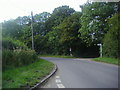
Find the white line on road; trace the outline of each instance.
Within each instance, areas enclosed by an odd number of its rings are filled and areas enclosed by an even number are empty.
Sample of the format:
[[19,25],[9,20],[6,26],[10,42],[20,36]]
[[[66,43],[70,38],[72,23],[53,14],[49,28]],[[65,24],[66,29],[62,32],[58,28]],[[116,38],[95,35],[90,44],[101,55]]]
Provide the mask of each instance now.
[[61,80],[60,79],[56,79],[56,83],[61,83]]
[[60,78],[60,76],[56,76],[56,78]]
[[62,85],[64,84],[57,84],[58,88],[66,88]]
[[60,79],[60,76],[56,76],[56,80],[55,80],[58,88],[65,88],[65,87],[62,83]]

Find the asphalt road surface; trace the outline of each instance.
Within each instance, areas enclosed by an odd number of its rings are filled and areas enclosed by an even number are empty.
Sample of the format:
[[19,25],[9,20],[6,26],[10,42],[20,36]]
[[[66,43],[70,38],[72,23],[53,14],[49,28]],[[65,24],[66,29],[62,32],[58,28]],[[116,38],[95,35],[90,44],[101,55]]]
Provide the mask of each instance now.
[[50,61],[54,63],[58,66],[58,70],[55,75],[50,78],[41,88],[118,88],[118,66],[113,65],[109,64],[102,63],[93,61],[91,61],[88,59],[81,59],[69,58],[71,59],[65,58],[60,58],[44,57],[40,57],[43,59]]

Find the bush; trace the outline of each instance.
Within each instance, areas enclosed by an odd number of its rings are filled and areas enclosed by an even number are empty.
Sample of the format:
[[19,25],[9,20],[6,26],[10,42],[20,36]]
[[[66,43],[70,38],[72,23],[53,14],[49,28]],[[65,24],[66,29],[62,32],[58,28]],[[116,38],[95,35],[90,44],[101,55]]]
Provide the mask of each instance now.
[[111,18],[110,18],[108,22],[110,26],[110,28],[106,35],[105,36],[103,44],[103,55],[109,57],[116,58],[120,58],[119,54],[120,56],[120,48],[119,44],[120,40],[120,34],[119,30],[120,26],[120,22],[118,21],[120,18],[120,14],[117,14],[115,15]]
[[37,61],[37,56],[35,51],[31,50],[26,50],[28,51],[24,50],[13,50],[15,51],[9,50],[3,50],[2,55],[2,60],[3,70],[7,69],[11,67],[19,67],[25,65],[26,65],[33,63],[36,59]]
[[22,42],[18,40],[12,39],[14,38],[7,37],[5,38],[3,38],[2,41],[2,48],[5,49],[13,50],[16,49],[28,49],[26,45]]

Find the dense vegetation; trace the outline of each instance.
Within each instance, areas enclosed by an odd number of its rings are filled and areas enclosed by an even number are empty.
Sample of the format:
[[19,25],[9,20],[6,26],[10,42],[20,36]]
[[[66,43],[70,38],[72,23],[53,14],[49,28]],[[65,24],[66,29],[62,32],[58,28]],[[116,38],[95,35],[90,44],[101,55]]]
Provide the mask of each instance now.
[[[99,46],[96,45],[99,43],[103,44],[103,56],[116,58],[120,58],[120,52],[119,43],[120,37],[119,39],[120,34],[118,28],[119,24],[118,19],[120,15],[118,8],[118,7],[120,3],[106,2],[95,2],[91,3],[87,3],[81,6],[80,5],[81,10],[80,12],[76,12],[73,8],[71,8],[68,6],[61,6],[54,9],[52,14],[45,12],[38,14],[33,15],[34,43],[35,50],[38,54],[65,55],[70,55],[70,49],[73,56],[86,57],[98,57],[99,55]],[[26,51],[31,53],[31,50],[29,51],[32,45],[31,20],[31,16],[22,16],[24,17],[19,17],[13,20],[4,21],[2,24],[3,24],[3,50],[7,50],[8,53],[4,52],[2,53],[8,54],[12,56],[12,54],[10,54],[9,50],[13,50],[12,51],[17,57],[21,57],[22,55],[21,53],[24,52],[23,55],[26,53]],[[13,61],[8,60],[4,60],[3,62],[8,61],[11,63],[14,62],[14,58]],[[18,49],[20,55],[16,55],[17,53],[16,49]],[[7,59],[4,54],[2,59]]]
[[[118,58],[118,59],[100,58],[96,59],[96,61],[100,61],[111,62],[114,64],[118,64],[117,60],[120,59],[120,34],[119,30],[120,26],[120,22],[117,20],[120,19],[120,12],[118,9],[118,5],[119,7],[120,3],[106,2],[96,2],[92,3],[87,3],[81,6],[80,5],[81,11],[77,12],[72,8],[68,6],[61,6],[54,9],[52,14],[51,14],[47,12],[43,12],[39,14],[35,14],[32,18],[33,18],[33,26],[34,46],[34,50],[30,49],[32,48],[32,42],[31,21],[31,16],[27,16],[19,17],[13,20],[4,21],[2,24],[3,28],[2,35],[3,35],[2,44],[3,54],[2,52],[3,77],[3,81],[4,87],[19,87],[22,85],[28,84],[31,85],[31,81],[32,81],[34,77],[40,77],[39,74],[42,77],[47,74],[52,70],[53,66],[53,64],[49,62],[49,63],[45,61],[38,61],[37,54],[42,55],[56,55],[56,57],[61,55],[69,57],[70,54],[76,57],[99,57],[99,46],[96,45],[100,43],[103,45],[103,56],[106,57]],[[39,80],[34,79],[33,83],[37,82]],[[44,70],[39,73],[38,69]],[[26,78],[26,75],[29,76],[32,78]],[[18,79],[16,75],[20,75]],[[28,72],[25,71],[28,70]],[[16,81],[14,80],[17,79]]]
[[3,75],[3,79],[2,84],[3,90],[5,89],[6,90],[5,88],[28,88],[24,90],[27,90],[29,88],[34,86],[34,85],[39,83],[43,78],[44,77],[49,74],[52,70],[54,66],[53,63],[49,62],[45,60],[39,59],[41,60],[38,60],[35,62],[26,66],[18,67],[20,68],[15,68],[4,71]]
[[10,50],[4,50],[2,53],[3,59],[2,57],[3,61],[2,63],[3,65],[2,64],[3,70],[10,69],[16,67],[25,66],[23,65],[28,65],[36,61],[37,60],[37,56],[35,52],[36,51],[30,50],[18,50],[14,51]]
[[111,27],[105,36],[104,41],[103,39],[104,47],[103,45],[104,52],[103,52],[106,57],[111,57],[114,58],[112,57],[119,58],[120,58],[120,43],[119,45],[120,41],[120,31],[119,30],[120,26],[120,22],[117,20],[120,20],[120,14],[114,14],[116,15],[112,15],[114,16],[108,20],[108,22]]

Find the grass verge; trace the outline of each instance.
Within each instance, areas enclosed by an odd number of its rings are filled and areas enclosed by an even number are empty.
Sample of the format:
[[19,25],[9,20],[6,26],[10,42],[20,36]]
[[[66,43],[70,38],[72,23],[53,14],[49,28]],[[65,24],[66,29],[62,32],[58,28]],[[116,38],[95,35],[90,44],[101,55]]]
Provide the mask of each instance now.
[[39,60],[38,60],[34,63],[27,66],[23,66],[23,67],[16,68],[9,70],[4,71],[3,74],[3,88],[13,88],[28,87],[33,86],[37,83],[41,81],[40,80],[51,72],[54,66],[54,64],[45,60],[41,59]]
[[102,57],[97,58],[93,59],[93,61],[103,62],[111,64],[120,65],[119,61],[118,63],[119,60],[114,58]]
[[70,56],[58,55],[38,55],[41,57],[50,57],[63,58],[76,58],[74,56]]

